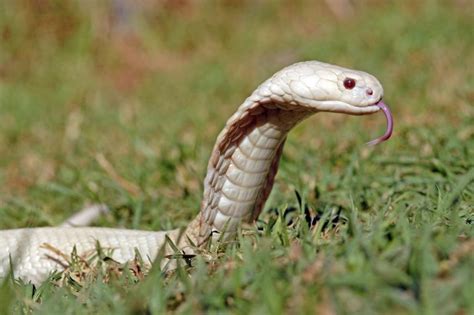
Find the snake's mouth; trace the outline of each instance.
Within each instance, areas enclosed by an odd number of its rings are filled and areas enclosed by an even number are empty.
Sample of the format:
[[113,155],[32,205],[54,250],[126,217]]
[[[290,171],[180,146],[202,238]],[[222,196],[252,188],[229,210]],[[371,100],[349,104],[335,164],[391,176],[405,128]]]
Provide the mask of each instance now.
[[387,127],[385,133],[381,136],[367,143],[367,145],[373,146],[374,145],[378,144],[387,140],[391,137],[393,130],[393,117],[391,112],[389,108],[385,103],[380,100],[373,106],[377,106],[380,110],[382,110],[385,116],[387,123]]

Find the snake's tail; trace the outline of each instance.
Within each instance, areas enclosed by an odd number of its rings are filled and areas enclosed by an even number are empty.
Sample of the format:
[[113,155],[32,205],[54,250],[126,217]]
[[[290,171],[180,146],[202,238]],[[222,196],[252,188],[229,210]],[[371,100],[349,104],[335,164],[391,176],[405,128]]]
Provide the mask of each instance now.
[[73,227],[88,226],[95,221],[101,216],[110,212],[110,209],[104,204],[94,204],[84,208],[70,217],[61,224],[60,227]]

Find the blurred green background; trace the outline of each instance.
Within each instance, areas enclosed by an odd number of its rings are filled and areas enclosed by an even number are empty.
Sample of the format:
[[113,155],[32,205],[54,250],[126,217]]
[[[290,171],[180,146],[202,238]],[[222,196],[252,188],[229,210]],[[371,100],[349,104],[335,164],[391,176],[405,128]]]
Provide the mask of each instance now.
[[[336,249],[335,260],[350,267],[344,271],[359,282],[355,286],[335,282],[322,282],[330,291],[297,282],[304,268],[293,268],[277,293],[262,280],[252,293],[265,296],[261,300],[246,296],[248,287],[237,280],[231,291],[245,301],[237,307],[215,297],[217,305],[202,302],[213,299],[198,286],[184,289],[186,299],[170,307],[168,302],[156,310],[200,311],[271,312],[299,311],[312,313],[319,305],[325,314],[352,312],[368,313],[389,311],[466,314],[474,307],[467,297],[474,292],[469,280],[473,269],[473,259],[463,251],[449,276],[439,276],[440,266],[462,247],[473,252],[474,157],[474,1],[442,1],[255,1],[121,0],[99,1],[5,0],[0,2],[0,228],[56,225],[88,203],[106,203],[113,211],[99,220],[98,225],[159,230],[182,226],[198,212],[207,160],[216,137],[228,117],[258,84],[282,67],[301,60],[318,60],[366,71],[378,77],[385,89],[385,100],[392,108],[396,128],[391,140],[371,149],[363,143],[381,134],[386,126],[382,115],[351,117],[343,115],[319,114],[297,127],[289,136],[277,181],[266,209],[283,209],[288,205],[297,205],[294,190],[298,191],[315,214],[340,208],[350,225],[359,226],[363,243],[380,242],[390,230],[398,245],[386,241],[371,255],[361,259],[336,227],[327,242]],[[399,246],[406,255],[394,268],[405,281],[401,290],[379,300],[372,295],[393,285],[375,270],[360,267],[376,258],[392,260],[383,250]],[[299,263],[310,266],[320,248],[312,243]],[[89,310],[126,311],[133,304],[111,306],[89,305]],[[279,237],[255,246],[271,256]],[[200,281],[215,281],[214,290],[221,291],[219,275],[209,274]],[[174,294],[176,288],[164,287],[164,301]],[[342,305],[334,307],[339,291],[343,287]],[[368,279],[377,279],[369,289],[362,284]],[[379,234],[373,232],[377,219],[381,225]],[[271,216],[270,211],[262,213],[263,223]],[[291,246],[283,244],[281,251],[291,251]],[[295,235],[291,242],[301,242],[301,236]],[[436,284],[445,289],[435,293]],[[294,295],[302,291],[297,303]]]

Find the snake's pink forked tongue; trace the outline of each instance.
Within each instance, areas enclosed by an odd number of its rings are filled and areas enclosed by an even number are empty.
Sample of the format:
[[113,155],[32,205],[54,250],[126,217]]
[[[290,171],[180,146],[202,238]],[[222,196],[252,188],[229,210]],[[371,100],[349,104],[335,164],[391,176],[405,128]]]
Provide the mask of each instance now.
[[372,146],[387,140],[391,137],[393,129],[393,117],[390,110],[386,104],[381,101],[374,105],[378,106],[381,110],[382,110],[386,118],[387,124],[387,128],[384,134],[378,138],[374,139],[366,144]]

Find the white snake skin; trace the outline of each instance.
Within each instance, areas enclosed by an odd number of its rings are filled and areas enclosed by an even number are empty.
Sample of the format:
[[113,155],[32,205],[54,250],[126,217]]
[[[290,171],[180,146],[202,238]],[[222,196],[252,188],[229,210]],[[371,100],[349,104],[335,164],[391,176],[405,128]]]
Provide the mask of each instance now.
[[[195,244],[200,244],[211,236],[225,233],[226,239],[234,235],[241,221],[251,222],[258,217],[272,188],[282,150],[287,133],[297,124],[314,113],[322,111],[343,113],[355,115],[371,114],[379,110],[377,104],[383,96],[383,89],[379,81],[369,74],[315,61],[309,61],[291,65],[279,71],[259,86],[244,102],[227,122],[225,127],[219,135],[211,155],[204,183],[204,195],[201,205],[201,212],[188,226],[185,231],[187,237]],[[79,254],[94,251],[97,240],[102,247],[114,249],[112,258],[119,262],[125,262],[134,258],[136,248],[146,260],[152,261],[165,241],[166,234],[176,241],[178,230],[159,232],[87,227],[49,227],[16,229],[0,231],[0,278],[6,276],[12,264],[15,277],[36,283],[41,282],[52,270],[63,270],[66,261],[40,245],[46,243],[65,253],[70,253],[75,244]],[[348,89],[343,85],[346,78],[355,79],[355,87]],[[192,251],[186,240],[179,243],[180,248]]]

